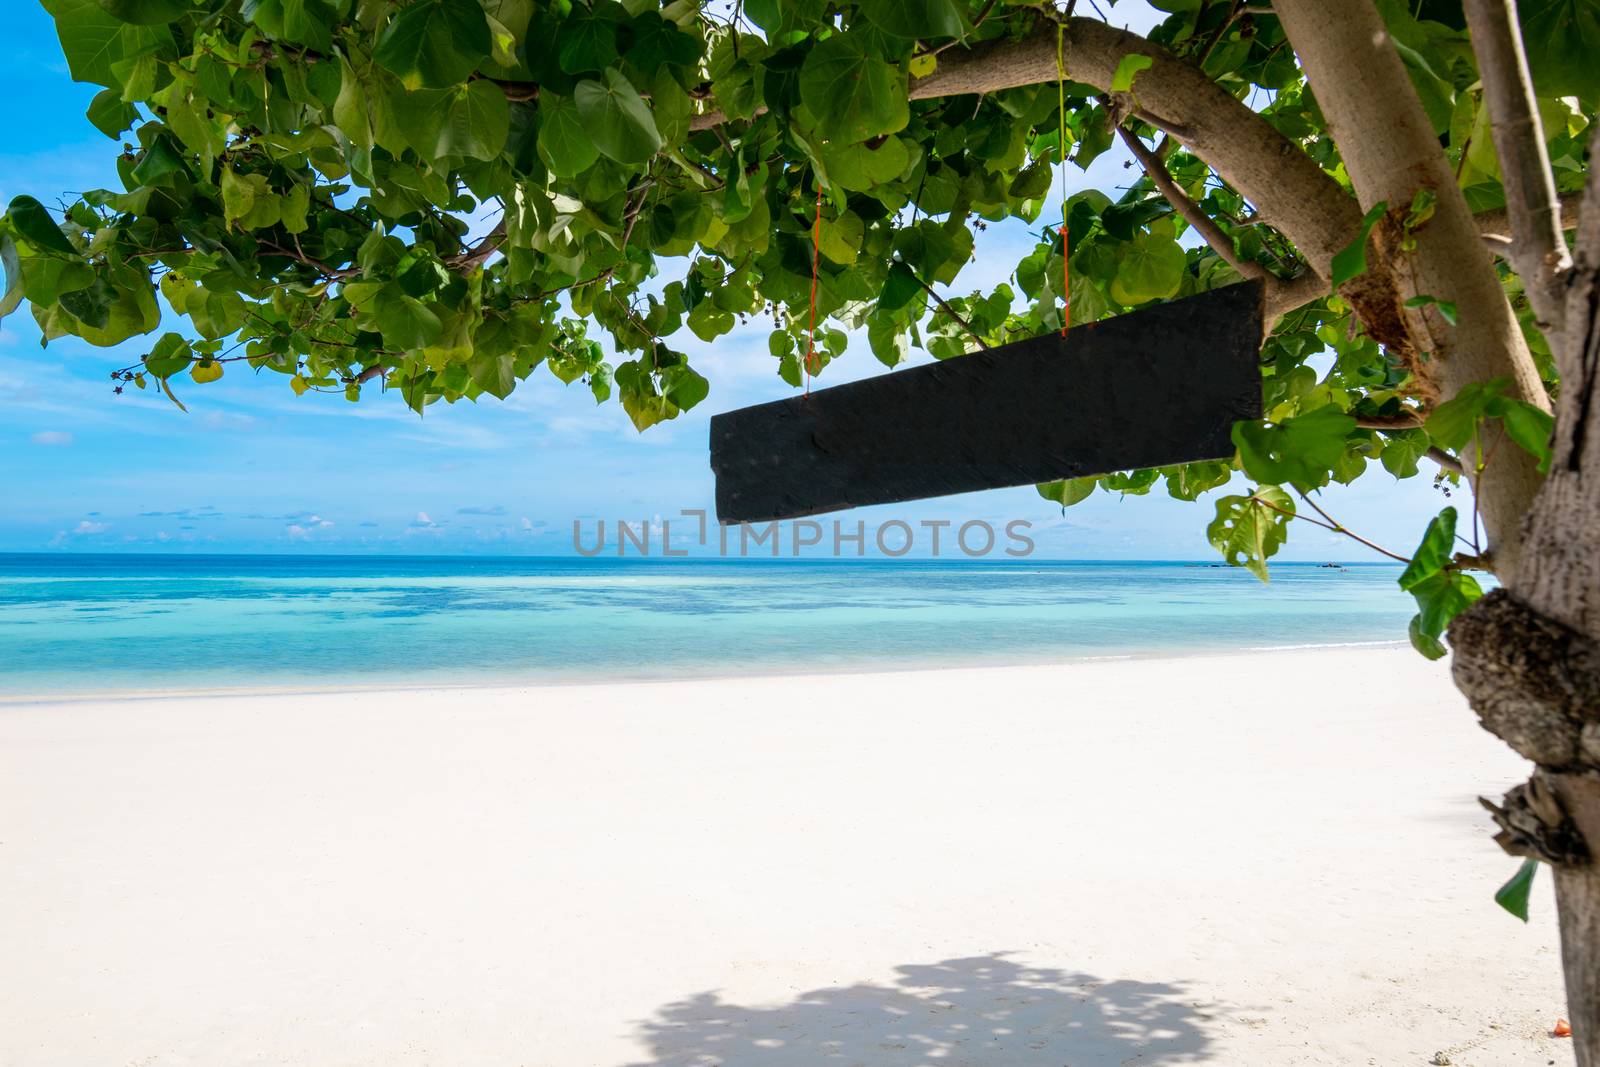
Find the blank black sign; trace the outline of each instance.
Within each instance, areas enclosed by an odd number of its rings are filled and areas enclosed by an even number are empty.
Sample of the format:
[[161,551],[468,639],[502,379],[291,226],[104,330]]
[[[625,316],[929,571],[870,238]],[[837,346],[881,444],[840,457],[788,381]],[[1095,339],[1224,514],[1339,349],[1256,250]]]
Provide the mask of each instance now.
[[723,522],[753,522],[792,518],[842,509],[1232,456],[1231,424],[1262,417],[1259,355],[1263,332],[1261,283],[1246,282],[1073,329],[1064,338],[1054,333],[940,362],[714,416],[711,421],[711,466],[715,473],[717,515]]

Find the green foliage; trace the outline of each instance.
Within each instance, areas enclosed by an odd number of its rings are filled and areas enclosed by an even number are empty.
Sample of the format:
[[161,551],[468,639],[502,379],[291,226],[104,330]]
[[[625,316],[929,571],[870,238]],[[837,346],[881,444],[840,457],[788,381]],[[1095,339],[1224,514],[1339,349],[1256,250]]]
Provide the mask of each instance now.
[[1494,901],[1510,913],[1525,922],[1529,920],[1529,906],[1531,891],[1539,866],[1539,861],[1532,858],[1525,858],[1517,871],[1495,894]]
[[1326,486],[1346,455],[1349,435],[1356,429],[1356,420],[1332,404],[1277,423],[1238,422],[1233,429],[1233,440],[1238,449],[1243,469],[1253,478],[1266,483],[1293,485],[1303,491]]
[[1536,87],[1543,96],[1575,95],[1593,99],[1600,91],[1600,73],[1593,59],[1600,50],[1600,4],[1592,0],[1522,0],[1518,8],[1529,63]]
[[1454,551],[1457,514],[1454,508],[1446,507],[1429,525],[1409,564],[1398,580],[1401,588],[1413,595],[1420,610],[1410,624],[1409,632],[1412,645],[1427,658],[1438,659],[1446,653],[1440,639],[1452,619],[1483,595],[1478,583],[1455,562]]
[[1506,437],[1540,460],[1540,470],[1547,470],[1551,456],[1551,438],[1554,427],[1553,417],[1542,409],[1506,395],[1511,382],[1504,378],[1466,386],[1453,398],[1434,409],[1427,422],[1426,429],[1433,442],[1442,448],[1460,452],[1470,443],[1474,445],[1468,461],[1480,468],[1488,463],[1494,445],[1484,440],[1485,421],[1498,419]]
[[[1027,86],[979,95],[911,101],[907,89],[969,43],[999,47],[1037,31],[1035,5],[965,0],[744,0],[737,22],[695,4],[605,0],[47,0],[73,78],[98,86],[86,119],[123,150],[114,184],[62,201],[52,189],[14,198],[0,224],[1,317],[28,305],[47,341],[70,335],[106,347],[144,336],[148,351],[120,380],[155,384],[171,399],[243,369],[294,392],[426,405],[508,395],[531,374],[548,372],[588,402],[613,403],[641,430],[706,401],[712,387],[685,355],[770,315],[766,356],[782,383],[801,384],[811,297],[812,225],[822,191],[813,372],[826,375],[853,335],[887,368],[922,355],[944,359],[1060,328],[1068,296],[1073,327],[1238,280],[1136,169],[1106,189],[1074,193],[1062,218],[1050,196],[1059,160],[1085,170],[1114,144],[1099,90],[1072,82]],[[1431,445],[1461,454],[1471,471],[1505,438],[1548,460],[1549,417],[1490,382],[1436,409],[1425,429],[1360,430],[1356,419],[1415,411],[1417,391],[1404,366],[1355,326],[1343,301],[1331,297],[1288,314],[1262,347],[1264,420],[1237,427],[1235,458],[1047,483],[1038,492],[1065,508],[1096,492],[1195,499],[1221,489],[1207,535],[1227,560],[1261,575],[1290,530],[1291,492],[1351,481],[1379,465],[1393,477],[1417,477]],[[1336,180],[1348,184],[1339,154],[1276,18],[1199,0],[1159,0],[1168,16],[1150,38],[1251,104]],[[1472,52],[1457,12],[1378,0],[1410,77],[1475,210],[1502,207],[1504,197]],[[1521,7],[1553,164],[1563,193],[1582,187],[1595,82],[1596,0],[1525,0]],[[1280,278],[1308,268],[1301,255],[1203,162],[1180,147],[1165,156],[1173,180],[1218,224],[1241,258]],[[1449,610],[1477,588],[1449,562],[1423,562],[1412,576],[1418,645],[1435,649]],[[1006,279],[977,292],[958,285],[982,226],[1011,219],[1036,229]],[[1339,283],[1362,273],[1381,203],[1333,265]],[[1118,63],[1111,89],[1137,97],[1154,64],[1138,47]],[[1389,213],[1403,245],[1430,220],[1427,194]],[[1411,305],[1451,324],[1455,306],[1422,296]],[[1241,471],[1260,488],[1223,496]],[[1536,353],[1542,342],[1518,298]]]
[[1039,484],[1036,488],[1042,498],[1059,504],[1064,508],[1080,502],[1092,494],[1098,483],[1096,478],[1084,477]]
[[378,38],[371,58],[397,77],[406,89],[453,87],[466,79],[491,51],[491,34],[483,10],[475,0],[418,0],[394,15]]
[[1244,566],[1264,582],[1269,580],[1266,561],[1287,541],[1288,522],[1295,514],[1294,502],[1281,487],[1268,485],[1259,487],[1249,496],[1229,495],[1216,501],[1216,516],[1206,531],[1211,543],[1231,566]]
[[1131,92],[1136,77],[1139,72],[1152,66],[1153,60],[1150,56],[1139,54],[1128,54],[1121,59],[1113,75],[1110,88],[1114,92]]

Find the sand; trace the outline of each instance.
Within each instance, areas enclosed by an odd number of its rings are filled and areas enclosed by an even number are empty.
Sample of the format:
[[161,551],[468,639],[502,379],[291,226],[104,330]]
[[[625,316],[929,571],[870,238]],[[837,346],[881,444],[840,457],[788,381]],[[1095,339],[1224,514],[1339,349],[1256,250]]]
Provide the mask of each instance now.
[[1491,893],[1517,866],[1492,844],[1476,794],[1500,795],[1527,767],[1475,724],[1441,666],[1389,648],[956,671],[611,685],[121,700],[0,706],[0,1065],[523,1065],[527,1067],[1090,1067],[1102,1064],[1424,1064],[1441,1051],[1456,1065],[1571,1064],[1570,1043],[1545,1036],[1563,1006],[1550,884],[1541,879],[1526,927],[1495,907]]

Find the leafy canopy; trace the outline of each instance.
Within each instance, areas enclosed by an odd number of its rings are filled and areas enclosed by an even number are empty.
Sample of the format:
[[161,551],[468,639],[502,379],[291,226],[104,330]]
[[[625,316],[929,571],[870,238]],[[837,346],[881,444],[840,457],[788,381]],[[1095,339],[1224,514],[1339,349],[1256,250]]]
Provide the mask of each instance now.
[[[1112,143],[1110,99],[1076,81],[911,102],[907,88],[965,46],[1053,32],[1054,8],[1010,0],[744,0],[733,19],[683,0],[46,0],[73,78],[101,86],[86,118],[118,144],[119,186],[57,202],[51,189],[14,199],[0,225],[4,316],[27,304],[47,340],[71,335],[106,348],[145,337],[143,358],[114,377],[174,398],[242,363],[296,392],[340,391],[352,401],[386,385],[412,407],[508,394],[540,367],[604,402],[615,398],[640,430],[702,402],[711,387],[682,350],[684,331],[705,343],[770,316],[769,357],[786,383],[800,384],[810,306],[814,212],[822,195],[814,374],[843,354],[851,330],[889,367],[920,347],[938,359],[1060,327],[1065,223],[1074,324],[1237,281],[1237,272],[1195,237],[1147,176],[1072,195],[1061,218],[1050,194],[1056,161],[1087,169]],[[1334,297],[1312,302],[1281,320],[1262,351],[1266,419],[1237,427],[1235,458],[1041,486],[1044,496],[1068,507],[1098,490],[1193,499],[1244,472],[1259,488],[1219,500],[1209,536],[1226,557],[1261,574],[1298,514],[1294,497],[1377,470],[1412,478],[1431,448],[1459,455],[1469,472],[1499,447],[1477,433],[1486,418],[1500,420],[1515,447],[1542,450],[1549,423],[1490,384],[1437,410],[1421,429],[1414,383]],[[1204,0],[1155,0],[1170,15],[1150,36],[1260,110],[1285,137],[1346,185],[1338,152],[1275,18],[1257,7]],[[1491,210],[1505,199],[1459,4],[1379,2],[1471,206]],[[1527,0],[1521,6],[1551,154],[1564,192],[1583,184],[1585,131],[1600,90],[1595,0]],[[1201,160],[1172,144],[1161,149],[1174,183],[1220,226],[1238,258],[1284,278],[1306,269],[1297,250]],[[931,300],[973,257],[975,231],[1009,218],[1037,227],[1035,240],[995,289]],[[1423,600],[1418,643],[1436,642],[1450,608],[1471,596],[1447,555],[1454,517],[1430,530],[1409,587]],[[1118,64],[1112,89],[1136,99],[1151,62],[1135,54]],[[1366,233],[1335,264],[1342,277],[1367,269]],[[1535,351],[1553,378],[1545,345],[1518,297]],[[1425,225],[1428,205],[1411,204],[1405,226]],[[1159,131],[1128,118],[1133,134],[1157,142]],[[1439,300],[1420,310],[1455,315]]]

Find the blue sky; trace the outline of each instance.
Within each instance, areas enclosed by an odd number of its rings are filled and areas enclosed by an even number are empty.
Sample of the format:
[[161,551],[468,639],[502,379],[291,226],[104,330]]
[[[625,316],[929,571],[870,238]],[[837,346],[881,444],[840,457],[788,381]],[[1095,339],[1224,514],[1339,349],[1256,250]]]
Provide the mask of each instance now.
[[[615,402],[597,408],[581,384],[568,389],[541,368],[506,400],[433,406],[419,419],[393,393],[350,404],[337,395],[294,396],[279,375],[255,379],[240,366],[215,385],[185,389],[186,416],[155,392],[112,394],[108,371],[138,359],[139,342],[108,352],[65,338],[44,348],[25,308],[0,324],[0,551],[180,551],[570,554],[574,519],[592,542],[595,520],[639,522],[713,504],[706,423],[713,412],[785,397],[794,391],[777,377],[759,323],[704,345],[686,331],[673,339],[712,382],[710,398],[694,411],[638,435]],[[27,192],[51,205],[64,191],[115,186],[115,146],[83,118],[94,88],[70,82],[49,17],[31,0],[21,0],[8,16],[7,63],[0,70],[0,97],[12,101],[0,164],[0,198]],[[846,523],[939,520],[1031,521],[1041,556],[1088,559],[1211,557],[1204,535],[1212,504],[1098,494],[1064,514],[1025,487],[850,513]],[[1415,545],[1426,522],[1446,501],[1425,476],[1401,484],[1375,466],[1355,487],[1331,487],[1323,505],[1345,524],[1404,554]],[[961,293],[1000,282],[1034,242],[1025,225],[1010,222],[978,235],[976,259],[954,287]],[[1348,540],[1300,523],[1283,558],[1312,560],[1377,558]],[[821,384],[883,372],[861,337]],[[1074,170],[1072,186],[1126,184],[1125,156],[1107,153],[1087,177]]]

